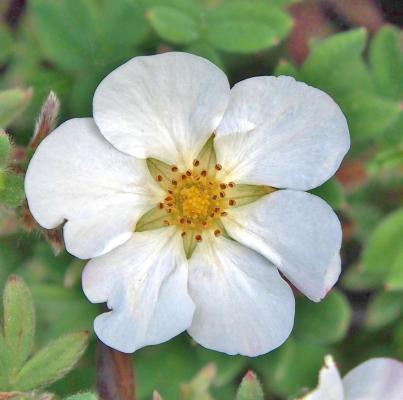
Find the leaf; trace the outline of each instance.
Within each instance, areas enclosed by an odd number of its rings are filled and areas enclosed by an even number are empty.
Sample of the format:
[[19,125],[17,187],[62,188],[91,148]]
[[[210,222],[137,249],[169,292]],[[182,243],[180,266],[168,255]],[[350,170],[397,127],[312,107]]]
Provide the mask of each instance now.
[[6,24],[2,21],[0,19],[0,44],[1,42],[0,51],[0,65],[5,63],[7,62],[9,57],[12,53],[13,45],[13,39],[11,35],[10,31]]
[[224,62],[218,51],[216,51],[212,45],[206,42],[200,41],[190,45],[190,46],[186,48],[186,51],[192,54],[198,55],[209,60],[221,69],[225,71],[225,67]]
[[380,329],[390,324],[398,319],[403,313],[403,298],[402,293],[390,292],[380,292],[373,297],[369,303],[365,323],[368,328],[372,330]]
[[0,170],[0,201],[11,207],[15,208],[19,207],[22,203],[25,197],[24,192],[24,179],[22,176],[13,174],[2,174]]
[[151,25],[158,35],[163,39],[176,44],[189,44],[197,40],[200,36],[198,22],[192,15],[184,12],[184,11],[167,6],[157,6],[148,10],[146,16]]
[[364,269],[369,276],[377,280],[379,285],[383,284],[391,270],[392,266],[400,254],[403,247],[403,208],[400,208],[389,215],[379,223],[372,233],[364,248],[361,261]]
[[403,91],[403,67],[402,38],[401,33],[397,27],[390,26],[386,26],[378,32],[372,41],[369,54],[369,57],[373,78],[380,94],[399,101],[401,99]]
[[27,391],[42,388],[61,378],[65,375],[72,369],[84,352],[88,344],[89,332],[79,332],[66,335],[53,341],[48,345],[36,354],[25,364],[16,377],[13,383],[14,390]]
[[7,166],[10,159],[12,147],[9,136],[7,135],[5,131],[1,130],[0,131],[0,169],[4,169]]
[[77,394],[68,397],[64,400],[97,400],[98,398],[95,394],[91,393],[81,393]]
[[22,113],[27,106],[31,98],[32,94],[32,89],[8,89],[10,90],[0,91],[0,128],[6,128],[16,118]]
[[311,193],[316,195],[320,197],[328,203],[332,208],[336,209],[340,209],[345,201],[345,196],[343,186],[338,182],[336,178],[332,178],[323,184],[319,187],[312,190],[311,189]]
[[302,80],[329,93],[337,99],[341,96],[348,94],[355,90],[366,91],[364,92],[372,91],[373,86],[369,72],[362,58],[362,53],[365,47],[367,38],[367,34],[365,30],[361,28],[334,35],[320,42],[316,42],[311,48],[310,54],[299,71]]
[[[401,250],[393,262],[391,266],[390,271],[385,281],[385,284],[388,290],[403,290],[403,248]],[[399,295],[403,297],[402,294]]]
[[292,20],[287,14],[278,8],[267,4],[261,1],[253,3],[237,1],[223,3],[213,11],[206,22],[205,37],[211,44],[221,50],[236,53],[252,53],[266,49],[276,45],[289,33],[292,25]]
[[289,76],[293,77],[298,80],[298,76],[299,74],[297,70],[294,65],[290,62],[284,59],[280,59],[280,60],[276,68],[274,75],[277,76],[281,76],[281,75],[285,76]]
[[198,373],[191,381],[181,385],[181,400],[213,400],[210,394],[210,389],[215,379],[217,371],[216,366],[212,363],[202,368]]
[[294,334],[296,338],[314,343],[328,344],[340,341],[346,335],[351,319],[351,308],[349,303],[344,294],[335,289],[329,293],[325,299],[318,303],[312,302],[304,297],[298,298],[296,304],[296,318],[294,328]]
[[252,371],[248,371],[243,378],[236,395],[236,400],[263,400],[264,396],[262,388],[260,383],[256,376]]
[[33,346],[35,333],[35,313],[33,299],[30,290],[22,279],[12,274],[8,280],[5,287],[3,296],[4,312],[4,320],[3,324],[4,338],[4,344],[6,348],[6,355],[10,377],[17,373],[30,354]]

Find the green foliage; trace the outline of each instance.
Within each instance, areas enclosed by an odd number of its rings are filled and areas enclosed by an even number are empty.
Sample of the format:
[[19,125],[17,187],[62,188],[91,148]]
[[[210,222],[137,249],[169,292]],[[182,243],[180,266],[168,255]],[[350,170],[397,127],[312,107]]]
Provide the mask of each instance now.
[[334,178],[332,178],[319,187],[315,189],[311,190],[311,193],[316,195],[320,197],[326,201],[332,208],[336,209],[340,209],[345,201],[345,196],[343,186]]
[[91,393],[79,393],[81,394],[77,394],[67,397],[66,400],[97,400],[98,398],[95,394]]
[[11,90],[0,91],[0,127],[5,128],[16,118],[24,111],[28,104],[32,94],[32,90],[13,89],[9,89]]
[[263,400],[264,397],[262,388],[260,383],[255,374],[250,370],[244,377],[240,385],[236,396],[236,400]]
[[32,356],[35,332],[35,313],[33,299],[30,291],[24,281],[13,274],[8,280],[5,287],[3,297],[4,310],[3,317],[3,334],[0,334],[0,391],[28,392],[42,388],[61,378],[71,370],[86,349],[88,341],[88,332],[79,332],[66,335],[57,339]]
[[349,303],[344,294],[334,288],[320,303],[314,303],[303,297],[297,298],[296,311],[297,318],[295,322],[294,331],[294,337],[314,343],[329,344],[340,341],[346,335],[351,319],[351,308]]
[[368,307],[366,319],[366,324],[369,329],[375,330],[383,328],[385,326],[390,324],[398,319],[403,313],[403,297],[401,292],[380,292],[373,297],[370,302]]

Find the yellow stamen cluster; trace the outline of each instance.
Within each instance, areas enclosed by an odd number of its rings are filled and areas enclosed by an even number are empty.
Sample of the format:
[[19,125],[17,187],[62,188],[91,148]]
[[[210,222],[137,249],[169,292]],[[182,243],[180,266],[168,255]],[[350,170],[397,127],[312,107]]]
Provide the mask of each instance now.
[[[171,166],[171,173],[168,177],[160,175],[156,176],[156,180],[161,183],[165,183],[165,187],[167,187],[167,194],[163,202],[159,203],[159,207],[167,212],[167,218],[163,220],[164,226],[175,225],[181,228],[183,238],[189,230],[195,233],[194,237],[196,241],[202,241],[202,232],[208,229],[213,229],[214,235],[218,237],[221,233],[219,221],[221,217],[227,215],[226,209],[236,204],[235,199],[227,199],[227,189],[234,187],[234,183],[223,183],[216,180],[214,174],[208,174],[207,170],[201,168],[199,160],[194,160],[192,170],[188,170],[184,172],[180,172],[176,166]],[[221,170],[222,166],[216,163],[215,170],[217,171]]]

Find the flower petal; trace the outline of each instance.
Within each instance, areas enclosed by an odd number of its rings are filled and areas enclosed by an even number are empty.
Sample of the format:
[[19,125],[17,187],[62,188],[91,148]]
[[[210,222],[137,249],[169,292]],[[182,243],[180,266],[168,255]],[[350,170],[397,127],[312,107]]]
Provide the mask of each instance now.
[[324,365],[321,370],[319,376],[319,380],[318,387],[307,395],[300,400],[343,400],[344,397],[343,392],[343,387],[341,377],[332,357],[330,356],[326,356]]
[[189,292],[196,305],[195,312],[191,327],[187,330],[195,341],[208,348],[231,354],[240,354],[248,356],[256,356],[268,352],[281,345],[288,337],[292,329],[294,317],[294,297],[290,287],[280,276],[276,268],[257,253],[231,240],[221,237],[217,238],[207,235],[203,242],[199,243],[189,262]]
[[361,364],[349,372],[343,379],[344,392],[346,400],[378,400],[382,399],[393,400],[401,400],[403,392],[403,363],[394,359],[382,358],[373,358]]
[[349,147],[349,135],[346,119],[337,104],[324,92],[297,81],[290,77],[257,77],[242,81],[232,88],[229,106],[218,129],[215,144],[217,159],[223,167],[223,172],[227,175],[226,179],[242,183],[269,185],[278,188],[287,188],[306,190],[319,186],[333,175],[338,168]]
[[152,56],[136,57],[115,70],[105,78],[97,88],[93,103],[94,118],[102,133],[115,147],[122,151],[140,158],[153,157],[165,162],[177,165],[182,168],[189,167],[200,149],[218,125],[223,115],[229,99],[229,83],[224,73],[208,60],[187,53],[172,52]]
[[193,303],[187,292],[187,263],[183,252],[182,239],[175,228],[164,228],[156,230],[135,233],[129,241],[105,255],[91,260],[84,269],[82,280],[84,293],[92,303],[106,302],[111,311],[97,317],[94,324],[96,334],[107,345],[123,352],[132,352],[146,345],[162,343],[182,332],[190,326],[194,309]]
[[152,179],[143,160],[136,159],[119,152],[102,137],[92,118],[71,119],[61,125],[40,144],[30,163],[25,180],[25,188],[30,210],[40,225],[47,229],[55,228],[67,220],[63,230],[67,251],[80,258],[90,258],[104,253],[124,242],[132,235],[137,221],[141,215],[158,202],[159,196],[163,195]]
[[318,197],[308,193],[290,190],[279,190],[263,197],[252,203],[232,210],[223,220],[224,225],[228,233],[237,241],[257,251],[266,257],[278,267],[281,271],[296,287],[313,301],[318,301],[322,299],[338,279],[341,270],[339,252],[341,245],[342,232],[339,220],[328,204]]

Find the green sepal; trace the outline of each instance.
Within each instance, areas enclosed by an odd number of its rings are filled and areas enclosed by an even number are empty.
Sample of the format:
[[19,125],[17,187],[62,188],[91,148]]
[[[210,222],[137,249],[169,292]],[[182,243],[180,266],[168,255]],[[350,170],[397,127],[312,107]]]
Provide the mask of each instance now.
[[19,207],[22,203],[24,199],[24,178],[19,175],[4,173],[0,169],[0,203],[4,203],[8,206],[15,208]]
[[186,231],[185,235],[183,237],[183,245],[185,253],[187,259],[190,259],[198,243],[195,238],[196,234],[197,233],[193,230],[188,230],[190,231]]
[[200,170],[206,170],[208,176],[215,176],[216,172],[217,172],[215,168],[217,162],[216,157],[214,146],[214,139],[215,135],[213,133],[204,145],[198,154],[196,158],[200,164],[196,167]]
[[149,171],[153,179],[156,180],[163,189],[167,190],[171,184],[172,166],[166,163],[154,158],[148,158],[146,161]]
[[228,199],[232,199],[235,200],[235,205],[232,207],[237,207],[245,205],[253,202],[266,195],[275,191],[276,189],[269,186],[257,185],[241,184],[237,184],[232,187],[228,186],[226,195]]
[[144,214],[139,220],[136,225],[135,231],[140,232],[157,229],[158,229],[168,225],[164,224],[164,220],[168,220],[168,215],[166,210],[157,206],[153,208]]
[[248,371],[243,378],[241,383],[237,391],[236,400],[263,400],[264,398],[262,387],[254,372]]
[[209,391],[215,379],[217,372],[216,366],[212,362],[200,370],[201,371],[189,382],[181,385],[181,400],[212,400]]
[[8,164],[11,156],[12,144],[11,144],[9,136],[7,135],[5,131],[0,129],[0,169],[4,169]]

